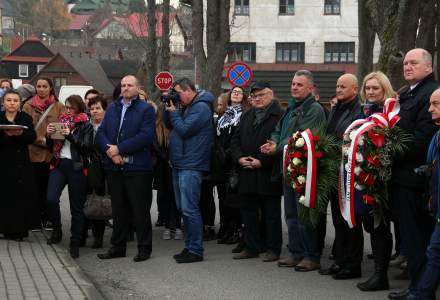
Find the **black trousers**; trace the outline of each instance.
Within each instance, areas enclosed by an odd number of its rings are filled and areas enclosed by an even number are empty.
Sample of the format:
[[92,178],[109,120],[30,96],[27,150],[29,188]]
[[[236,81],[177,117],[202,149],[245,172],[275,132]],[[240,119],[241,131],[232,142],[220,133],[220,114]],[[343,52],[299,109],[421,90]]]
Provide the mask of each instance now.
[[[244,238],[246,249],[251,253],[257,254],[264,250],[271,251],[278,255],[281,253],[282,239],[281,208],[281,197],[274,197],[256,195],[247,200],[245,205],[240,209],[244,226]],[[264,225],[264,231],[261,233],[261,221]]]
[[215,221],[216,209],[213,192],[214,188],[214,182],[207,180],[202,180],[201,190],[200,197],[200,208],[204,227],[205,226],[214,226]]
[[424,266],[426,262],[426,249],[429,244],[430,238],[434,228],[434,221],[427,211],[427,203],[426,196],[423,195],[424,190],[400,185],[396,184],[392,184],[390,188],[390,195],[393,206],[393,210],[396,209],[399,213],[399,227],[401,239],[404,246],[404,252],[408,259],[408,269],[411,281],[410,286],[410,290],[414,290],[423,271]]
[[41,220],[44,224],[48,219],[49,221],[47,202],[47,196],[48,182],[50,170],[50,165],[46,162],[33,162],[32,164],[34,175],[38,206],[40,213]]
[[109,172],[107,177],[109,190],[112,204],[113,224],[113,231],[111,239],[111,243],[113,247],[119,250],[125,250],[126,246],[127,236],[129,232],[131,223],[135,225],[138,247],[138,252],[144,252],[151,253],[152,249],[152,230],[150,210],[152,201],[152,174],[139,172]]
[[357,225],[353,228],[349,228],[348,224],[343,218],[340,209],[338,195],[336,192],[331,199],[331,208],[333,223],[335,230],[335,263],[343,267],[351,269],[360,268],[363,256],[363,247],[364,243],[362,226]]

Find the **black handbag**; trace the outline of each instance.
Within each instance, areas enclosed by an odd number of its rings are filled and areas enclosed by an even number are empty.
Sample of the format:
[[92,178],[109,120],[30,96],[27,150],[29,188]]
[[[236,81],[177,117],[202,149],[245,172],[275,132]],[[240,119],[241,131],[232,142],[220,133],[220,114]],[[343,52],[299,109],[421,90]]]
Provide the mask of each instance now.
[[88,219],[95,220],[108,220],[112,218],[112,211],[111,198],[107,195],[102,196],[94,193],[87,195],[87,199],[83,209],[85,215]]

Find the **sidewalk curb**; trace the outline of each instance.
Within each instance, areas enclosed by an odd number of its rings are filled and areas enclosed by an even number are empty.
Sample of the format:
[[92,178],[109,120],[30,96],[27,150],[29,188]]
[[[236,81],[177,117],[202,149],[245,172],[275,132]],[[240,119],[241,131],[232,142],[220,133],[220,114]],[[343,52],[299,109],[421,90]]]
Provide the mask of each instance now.
[[[50,245],[61,262],[64,266],[65,269],[69,272],[73,279],[80,288],[84,293],[86,295],[86,299],[95,300],[104,300],[106,299],[100,291],[96,287],[91,279],[82,270],[73,258],[71,258],[67,250],[61,246],[57,245]],[[43,236],[45,235],[43,232]]]

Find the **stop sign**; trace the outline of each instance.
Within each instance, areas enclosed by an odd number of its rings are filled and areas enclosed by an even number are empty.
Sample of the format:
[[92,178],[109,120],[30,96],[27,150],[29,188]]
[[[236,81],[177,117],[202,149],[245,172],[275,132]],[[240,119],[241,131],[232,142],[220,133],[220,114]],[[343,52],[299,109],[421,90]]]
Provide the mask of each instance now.
[[161,71],[163,72],[159,72],[155,77],[155,85],[161,90],[167,90],[171,88],[173,84],[173,78],[172,74],[166,71]]

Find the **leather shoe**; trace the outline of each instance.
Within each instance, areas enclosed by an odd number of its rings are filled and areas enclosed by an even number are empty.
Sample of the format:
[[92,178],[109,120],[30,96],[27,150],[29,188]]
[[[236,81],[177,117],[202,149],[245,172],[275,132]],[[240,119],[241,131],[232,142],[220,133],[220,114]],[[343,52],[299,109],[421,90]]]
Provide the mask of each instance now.
[[268,251],[262,255],[262,261],[265,262],[270,262],[277,261],[279,259],[279,255],[278,255],[271,251]]
[[97,256],[98,258],[103,260],[116,258],[125,257],[126,255],[125,250],[123,251],[119,251],[110,249],[105,253],[97,254]]
[[297,260],[296,260],[291,257],[288,257],[284,259],[278,261],[278,267],[290,267],[292,268],[296,266],[301,261]]
[[199,262],[203,261],[203,256],[200,256],[192,253],[188,251],[185,255],[178,258],[176,260],[177,263],[190,263]]
[[237,260],[242,259],[247,259],[256,258],[260,255],[252,253],[251,253],[245,250],[243,250],[243,251],[233,256],[233,259]]
[[133,259],[134,262],[139,262],[144,261],[150,258],[151,254],[146,252],[139,252]]
[[342,269],[342,267],[334,263],[328,268],[324,269],[320,269],[319,272],[320,275],[332,275],[337,273],[341,271]]
[[362,276],[360,268],[353,269],[345,268],[343,269],[337,273],[332,275],[333,279],[337,280],[341,280],[359,278]]
[[189,251],[187,248],[184,248],[180,253],[173,255],[173,258],[176,259],[180,259],[182,257],[187,255]]
[[410,295],[410,293],[408,289],[407,288],[406,290],[394,292],[392,292],[388,294],[388,298],[392,300],[403,300],[408,298],[406,297]]
[[320,264],[318,263],[305,258],[295,266],[295,271],[300,272],[307,272],[316,270],[320,268]]

